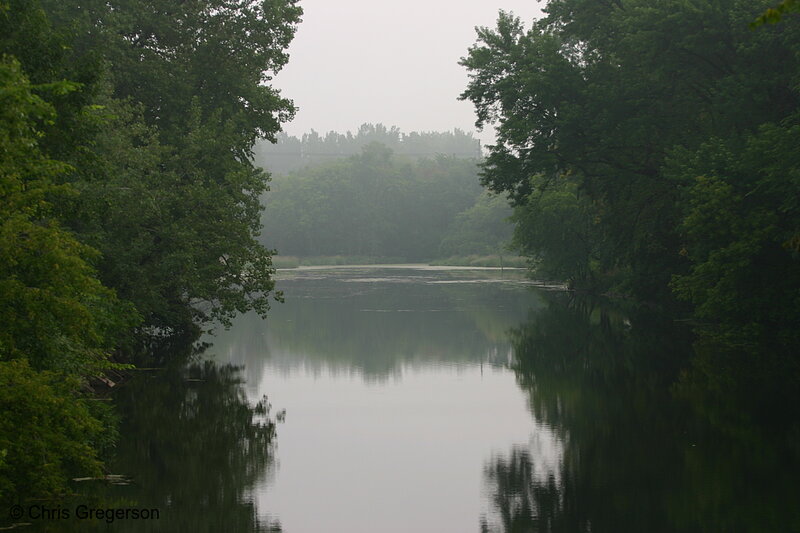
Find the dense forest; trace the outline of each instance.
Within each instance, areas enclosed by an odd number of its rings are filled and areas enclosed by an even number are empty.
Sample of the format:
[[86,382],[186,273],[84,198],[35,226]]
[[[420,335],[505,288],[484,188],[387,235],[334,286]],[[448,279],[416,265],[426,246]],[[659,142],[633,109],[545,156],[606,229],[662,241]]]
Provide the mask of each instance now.
[[710,388],[745,391],[755,380],[768,380],[784,404],[799,398],[800,294],[800,77],[800,20],[791,1],[766,12],[768,2],[724,1],[677,2],[550,0],[542,18],[527,28],[513,14],[501,13],[495,28],[478,28],[478,41],[461,61],[471,79],[461,98],[475,104],[479,125],[494,124],[498,135],[483,167],[482,182],[492,191],[509,194],[515,206],[515,244],[538,263],[538,268],[569,281],[574,287],[632,297],[637,301],[690,313],[702,339],[696,345]]
[[[304,136],[301,143],[305,154],[339,154],[322,162],[314,162],[283,175],[273,175],[269,193],[264,194],[263,243],[283,255],[304,257],[341,256],[350,260],[378,260],[394,262],[427,261],[438,258],[503,255],[511,238],[510,208],[504,195],[488,195],[479,184],[477,158],[458,156],[478,147],[475,139],[458,132],[401,134],[397,128],[363,125],[357,135],[330,133],[323,138],[312,135]],[[283,146],[297,144],[283,137],[274,147],[280,154]]]
[[426,157],[434,157],[440,155],[464,158],[478,159],[482,157],[480,142],[469,133],[457,129],[444,132],[418,132],[404,133],[396,126],[388,127],[380,123],[376,124],[365,123],[355,132],[340,133],[332,131],[322,135],[313,130],[299,137],[291,136],[283,132],[276,134],[277,143],[260,141],[254,148],[254,163],[274,174],[283,174],[306,167],[316,166],[349,156],[359,155],[366,146],[375,143],[383,145],[390,149],[393,153],[413,158]]
[[0,502],[62,493],[70,476],[101,475],[101,460],[115,440],[116,424],[106,402],[91,401],[99,377],[110,370],[128,367],[143,341],[195,333],[200,324],[214,320],[226,322],[239,311],[267,311],[274,287],[270,254],[258,241],[261,195],[267,188],[267,175],[250,163],[257,138],[274,140],[281,123],[290,120],[296,108],[268,83],[289,58],[285,52],[303,13],[294,0],[263,2],[171,2],[4,0],[0,3],[0,412]]

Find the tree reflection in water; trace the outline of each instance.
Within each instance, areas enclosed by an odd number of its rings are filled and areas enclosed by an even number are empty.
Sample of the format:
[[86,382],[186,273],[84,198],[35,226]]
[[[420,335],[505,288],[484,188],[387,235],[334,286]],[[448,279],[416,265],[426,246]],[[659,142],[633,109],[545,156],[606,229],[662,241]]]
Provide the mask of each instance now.
[[141,521],[124,521],[113,524],[115,531],[181,531],[196,533],[226,531],[281,531],[278,521],[260,519],[249,492],[270,473],[275,424],[265,400],[256,405],[249,403],[242,388],[241,367],[204,361],[184,368],[138,378],[122,387],[116,398],[123,423],[117,461],[112,465],[113,471],[132,476],[131,486],[106,489],[99,498],[105,507],[137,506],[160,509],[160,520],[148,523]]
[[[549,305],[512,332],[515,357],[512,367],[522,388],[529,394],[531,412],[537,421],[554,431],[563,443],[562,458],[556,472],[542,477],[541,456],[534,451],[514,446],[508,454],[493,456],[484,467],[484,481],[492,509],[481,520],[481,531],[513,532],[642,531],[800,531],[799,493],[793,474],[799,471],[796,450],[787,449],[752,416],[735,428],[721,426],[706,415],[711,411],[682,392],[692,352],[690,333],[669,319],[645,312],[623,313],[589,302],[555,294]],[[746,410],[748,398],[738,398],[739,410]],[[797,423],[786,419],[787,427]]]

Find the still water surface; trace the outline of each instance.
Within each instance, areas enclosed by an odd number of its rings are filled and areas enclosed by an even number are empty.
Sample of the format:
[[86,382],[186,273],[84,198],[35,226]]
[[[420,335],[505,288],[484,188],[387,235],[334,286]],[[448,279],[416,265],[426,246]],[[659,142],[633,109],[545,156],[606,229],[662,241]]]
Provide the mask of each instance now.
[[514,353],[507,332],[543,303],[540,296],[518,272],[435,269],[358,269],[285,271],[281,285],[287,297],[264,324],[254,315],[243,317],[232,330],[217,335],[209,352],[220,362],[246,366],[248,398],[255,399],[267,394],[274,408],[286,410],[285,422],[279,425],[273,472],[252,489],[256,506],[288,531],[419,531],[421,526],[430,531],[476,531],[480,518],[492,515],[484,480],[484,466],[491,458],[507,453],[510,447],[533,450],[545,462],[541,476],[555,475],[562,451],[561,438],[531,415],[526,398],[509,367]]
[[[716,531],[798,531],[796,463],[762,433],[742,421],[728,420],[721,405],[702,406],[685,386],[691,346],[686,332],[672,321],[648,315],[626,313],[531,284],[518,271],[361,267],[280,271],[279,284],[287,302],[275,305],[266,322],[253,315],[242,315],[231,329],[203,339],[212,344],[188,370],[143,376],[122,388],[117,398],[123,420],[121,444],[114,471],[132,476],[132,484],[101,489],[105,504],[159,507],[163,517],[156,523],[116,523],[114,531],[283,531],[291,533],[339,532]],[[266,394],[272,407],[266,418],[252,408]]]

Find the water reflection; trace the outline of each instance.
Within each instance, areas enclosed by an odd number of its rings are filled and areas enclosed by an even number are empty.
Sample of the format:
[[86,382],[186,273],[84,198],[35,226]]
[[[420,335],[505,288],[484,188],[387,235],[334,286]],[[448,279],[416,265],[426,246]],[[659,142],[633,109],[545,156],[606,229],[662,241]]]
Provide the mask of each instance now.
[[527,283],[522,273],[513,271],[498,272],[396,269],[392,271],[365,268],[351,271],[346,270],[285,272],[279,285],[287,300],[275,308],[266,323],[253,313],[239,318],[235,329],[216,333],[212,350],[219,358],[247,365],[249,376],[259,376],[266,366],[285,372],[297,371],[317,373],[357,373],[368,381],[378,382],[400,374],[402,368],[416,368],[439,364],[508,363],[511,346],[506,332],[524,318],[531,307],[540,305],[538,297],[526,289]]
[[[101,493],[105,505],[118,501],[167,509],[156,531],[482,531],[486,532],[585,531],[800,531],[797,455],[781,444],[793,439],[763,430],[745,398],[727,398],[725,404],[714,404],[714,396],[694,394],[689,332],[669,319],[651,313],[622,310],[562,293],[531,290],[525,280],[512,273],[367,268],[355,270],[282,272],[286,304],[276,305],[266,323],[252,315],[242,316],[231,330],[207,339],[216,362],[141,378],[123,387],[117,398],[123,422],[118,460],[112,471],[133,476],[134,484]],[[275,426],[253,407],[263,394],[289,413],[275,440]],[[147,530],[145,523],[119,523],[114,530]]]
[[363,269],[299,272],[279,283],[287,302],[277,307],[265,324],[253,316],[243,317],[234,329],[215,338],[212,350],[218,359],[247,365],[251,397],[267,392],[278,407],[287,409],[286,423],[280,427],[277,456],[280,465],[274,481],[259,486],[259,507],[276,514],[287,531],[474,531],[484,501],[481,494],[481,462],[511,444],[527,445],[539,436],[550,443],[557,465],[559,450],[556,435],[534,421],[508,367],[513,357],[508,331],[525,319],[531,309],[540,308],[542,300],[520,274],[491,272]]
[[[498,530],[512,532],[535,531],[547,531],[548,524],[552,523],[554,516],[563,506],[559,498],[559,483],[554,474],[543,478],[537,474],[538,457],[529,450],[517,447],[513,447],[508,455],[494,458],[489,462],[484,471],[487,485],[490,487],[492,514],[481,518],[481,533]],[[576,532],[582,529],[571,529]]]
[[266,403],[255,405],[246,398],[242,385],[242,369],[231,365],[220,365],[207,361],[181,369],[138,376],[120,389],[116,399],[122,421],[117,457],[109,466],[111,471],[131,478],[129,485],[108,485],[102,482],[79,483],[76,487],[82,494],[78,501],[68,503],[71,509],[82,502],[97,509],[133,507],[159,510],[159,520],[121,520],[109,525],[101,521],[88,520],[40,522],[34,524],[38,531],[116,531],[191,531],[195,533],[227,531],[270,532],[281,531],[279,522],[258,514],[252,495],[253,487],[271,474],[275,425]]
[[493,508],[481,521],[482,531],[800,531],[800,515],[795,504],[800,498],[794,475],[797,471],[796,457],[764,437],[754,424],[739,426],[739,434],[724,433],[675,387],[691,353],[688,334],[671,321],[648,313],[618,313],[589,303],[553,296],[549,306],[513,332],[514,368],[520,386],[527,392],[533,416],[556,430],[565,446],[559,471],[544,478],[536,476],[541,458],[519,447],[486,462],[484,479]]

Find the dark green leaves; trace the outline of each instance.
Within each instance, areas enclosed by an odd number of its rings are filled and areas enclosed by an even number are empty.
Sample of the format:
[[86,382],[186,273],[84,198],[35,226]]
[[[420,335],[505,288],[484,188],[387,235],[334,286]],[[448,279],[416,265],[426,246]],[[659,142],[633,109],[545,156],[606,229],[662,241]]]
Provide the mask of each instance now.
[[[479,28],[476,43],[462,61],[471,79],[461,98],[472,101],[478,114],[478,126],[493,122],[498,135],[483,168],[483,183],[495,192],[508,191],[528,220],[546,219],[546,208],[531,181],[541,175],[546,190],[563,176],[584,202],[585,215],[595,222],[591,248],[595,250],[594,273],[620,290],[647,299],[668,300],[668,280],[688,266],[681,260],[679,228],[686,203],[683,185],[666,177],[663,168],[670,153],[681,148],[693,150],[712,137],[741,139],[764,123],[778,123],[797,111],[798,27],[795,21],[754,33],[746,27],[759,8],[748,2],[676,2],[553,0],[546,7],[547,16],[526,30],[515,17],[501,12],[495,29]],[[532,255],[543,254],[547,231],[559,235],[563,229],[554,221],[541,228],[538,222],[527,226],[519,240]],[[565,239],[560,247],[566,252],[575,242]]]

